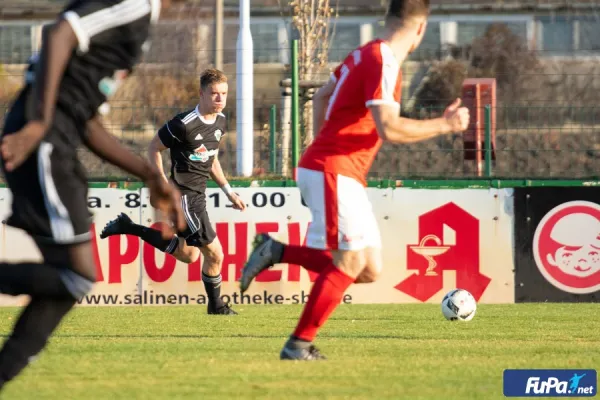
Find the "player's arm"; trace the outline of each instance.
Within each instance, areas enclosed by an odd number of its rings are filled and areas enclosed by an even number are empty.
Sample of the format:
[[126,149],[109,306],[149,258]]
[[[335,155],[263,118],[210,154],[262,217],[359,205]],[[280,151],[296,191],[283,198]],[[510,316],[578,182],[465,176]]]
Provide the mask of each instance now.
[[370,110],[376,125],[379,136],[384,140],[396,143],[411,143],[429,139],[440,135],[463,131],[468,127],[469,119],[469,113],[468,109],[464,107],[460,107],[460,99],[457,99],[454,103],[447,108],[443,117],[426,120],[416,120],[405,118],[399,116],[399,108],[392,105],[386,104],[376,104],[370,106]]
[[399,100],[397,93],[401,84],[401,66],[387,47],[374,47],[372,52],[358,68],[363,77],[363,85],[365,105],[369,108],[375,123],[378,134],[384,140],[396,143],[411,143],[429,139],[439,135],[462,131],[467,128],[469,119],[468,109],[460,106],[460,100],[456,101],[448,107],[441,118],[426,120],[415,120],[401,117]]
[[160,138],[158,132],[153,138],[150,143],[147,150],[148,159],[152,167],[161,175],[164,180],[168,180],[166,176],[164,171],[163,164],[162,151],[166,150],[167,148],[163,143]]
[[227,194],[231,192],[231,188],[225,175],[217,155],[214,157],[210,172],[211,178],[221,187],[223,191]]
[[174,117],[161,127],[151,141],[147,150],[147,154],[151,164],[162,177],[167,180],[163,167],[162,151],[182,143],[185,141],[186,131],[184,123],[178,118]]
[[[83,141],[93,153],[112,164],[140,178],[147,186],[150,192],[150,198],[152,206],[164,212],[179,230],[184,230],[186,224],[180,204],[180,193],[171,185],[152,167],[148,161],[132,153],[105,129],[99,117],[95,117],[87,122],[87,134]],[[172,237],[173,232],[167,224],[163,224],[163,236],[167,238]]]
[[[213,160],[210,171],[210,175],[213,180],[218,184],[221,189],[226,195],[233,205],[233,208],[243,211],[245,208],[245,204],[240,198],[232,189],[224,173],[218,157],[218,151]],[[227,128],[223,127],[222,131],[223,136],[226,132],[226,129]]]
[[28,111],[27,117],[29,121],[20,131],[13,135],[5,136],[2,141],[1,151],[5,162],[6,171],[11,171],[22,164],[39,144],[45,135],[52,122],[57,99],[59,86],[66,67],[73,51],[77,44],[77,38],[69,23],[64,20],[60,20],[56,23],[45,27],[42,31],[42,47],[37,67],[36,77],[33,86],[33,94],[35,107]]
[[333,74],[332,77],[327,83],[317,90],[312,99],[313,103],[313,135],[316,137],[320,130],[325,120],[326,112],[328,105],[330,99],[335,89],[336,85],[336,80]]
[[78,43],[77,37],[68,21],[61,19],[55,23],[44,27],[42,31],[42,46],[38,62],[36,77],[33,86],[33,94],[35,97],[35,108],[32,110],[34,115],[27,116],[32,120],[40,122],[45,129],[49,127],[53,118],[58,95],[59,86],[65,70],[73,51]]
[[99,117],[95,117],[87,122],[87,134],[84,139],[85,145],[95,154],[99,157],[135,176],[145,181],[159,177],[157,172],[147,161],[131,152],[125,147],[112,135],[105,129]]
[[232,189],[224,173],[217,154],[214,158],[211,168],[210,173],[211,178],[216,182],[227,196],[229,200],[233,203],[233,208],[241,210],[245,210],[245,204],[239,197]]

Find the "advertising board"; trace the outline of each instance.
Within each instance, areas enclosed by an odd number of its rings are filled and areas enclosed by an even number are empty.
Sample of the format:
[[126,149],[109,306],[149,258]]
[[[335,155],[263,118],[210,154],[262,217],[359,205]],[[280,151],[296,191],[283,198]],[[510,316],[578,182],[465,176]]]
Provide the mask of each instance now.
[[[404,303],[439,302],[446,292],[457,287],[469,290],[478,301],[485,303],[509,303],[514,301],[513,206],[512,189],[485,189],[439,190],[399,188],[367,188],[382,234],[384,267],[380,279],[374,283],[351,286],[342,300],[346,303]],[[82,300],[80,305],[162,305],[207,304],[201,276],[201,259],[188,265],[160,252],[134,236],[115,236],[102,240],[98,236],[105,224],[122,212],[127,213],[134,222],[150,226],[156,223],[155,211],[150,206],[146,189],[130,190],[111,188],[91,188],[89,194],[88,205],[96,217],[92,226],[94,255],[97,267],[97,282],[93,291]],[[303,204],[299,191],[294,187],[248,187],[235,189],[249,206],[243,213],[229,207],[227,197],[218,189],[207,189],[208,211],[224,251],[222,295],[233,304],[296,304],[306,302],[315,275],[296,265],[279,264],[260,274],[244,296],[240,295],[237,281],[251,248],[251,242],[256,232],[268,232],[286,243],[304,244],[311,213]],[[0,258],[11,261],[39,259],[39,253],[31,240],[23,232],[3,225],[0,240]],[[0,213],[4,220],[10,211],[10,191],[0,188]],[[0,305],[18,305],[23,300],[1,296]]]

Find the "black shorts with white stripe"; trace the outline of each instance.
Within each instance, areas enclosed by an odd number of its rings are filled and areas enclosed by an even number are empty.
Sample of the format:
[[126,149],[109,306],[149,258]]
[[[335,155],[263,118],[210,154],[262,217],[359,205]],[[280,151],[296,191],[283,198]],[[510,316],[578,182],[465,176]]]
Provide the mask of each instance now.
[[208,245],[214,241],[216,237],[216,233],[213,228],[206,209],[204,197],[198,194],[192,195],[184,194],[181,199],[181,203],[187,225],[186,230],[178,233],[178,236],[185,238],[186,242],[189,246],[204,247]]
[[[72,117],[57,108],[53,124],[46,136],[39,146],[21,166],[12,172],[5,172],[6,181],[12,195],[12,213],[7,221],[8,225],[22,229],[39,241],[65,245],[85,242],[91,240],[90,229],[92,216],[87,207],[88,184],[83,167],[77,158],[76,145],[77,138],[82,138],[84,127],[78,126]],[[24,90],[12,107],[5,120],[3,135],[8,135],[19,131],[26,123],[25,114],[27,90]]]

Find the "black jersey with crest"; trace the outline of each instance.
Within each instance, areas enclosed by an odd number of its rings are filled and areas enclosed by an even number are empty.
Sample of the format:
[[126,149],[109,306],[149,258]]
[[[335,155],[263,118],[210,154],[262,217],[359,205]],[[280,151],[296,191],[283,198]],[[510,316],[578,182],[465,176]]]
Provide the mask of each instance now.
[[215,120],[208,121],[201,116],[198,107],[176,115],[161,128],[158,133],[161,142],[169,149],[171,158],[171,178],[179,188],[184,195],[200,196],[200,201],[204,203],[206,185],[209,178],[214,158],[218,155],[220,139],[226,134],[226,120],[224,115],[219,112]]
[[[149,46],[149,37],[152,24],[159,19],[161,0],[71,0],[59,16],[70,24],[78,42],[78,46],[67,63],[58,93],[57,106],[81,124],[91,119],[115,92],[122,82],[131,72]],[[43,73],[36,67],[37,61],[34,57],[29,70],[28,83],[33,84],[36,75]]]

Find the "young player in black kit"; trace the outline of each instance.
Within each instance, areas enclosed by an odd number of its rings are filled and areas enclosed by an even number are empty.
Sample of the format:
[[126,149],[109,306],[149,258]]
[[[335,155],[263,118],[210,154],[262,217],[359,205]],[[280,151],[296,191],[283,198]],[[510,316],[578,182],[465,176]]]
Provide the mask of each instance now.
[[226,120],[222,112],[226,104],[228,89],[227,78],[220,70],[208,69],[201,74],[199,103],[195,108],[176,115],[160,129],[149,145],[148,154],[151,163],[164,175],[161,152],[169,148],[171,159],[171,179],[182,193],[181,202],[187,224],[187,228],[168,240],[163,239],[159,231],[134,223],[124,212],[108,223],[100,235],[101,239],[113,235],[128,234],[138,236],[151,245],[185,263],[191,263],[197,260],[201,251],[203,256],[202,277],[208,299],[208,314],[220,314],[231,315],[236,314],[221,298],[221,269],[223,257],[223,250],[209,219],[206,208],[206,182],[210,177],[219,185],[237,210],[245,210],[245,204],[232,190],[223,172],[218,158],[219,144],[226,131]]
[[[141,178],[149,188],[152,205],[165,212],[175,227],[185,228],[185,220],[179,201],[179,190],[167,183],[151,164],[131,153],[105,130],[97,111],[117,89],[119,81],[130,73],[146,48],[151,25],[158,19],[160,11],[170,2],[157,0],[78,0],[70,3],[54,23],[45,27],[42,34],[42,49],[35,66],[30,66],[26,84],[13,103],[5,121],[0,149],[2,168],[12,195],[12,212],[6,224],[24,230],[33,238],[43,257],[43,262],[0,263],[0,293],[11,295],[28,295],[30,299],[0,351],[0,389],[22,371],[46,345],[48,338],[79,299],[91,290],[96,278],[90,233],[92,217],[87,208],[87,182],[83,168],[77,157],[76,149],[82,143],[103,159]],[[172,236],[170,225],[165,223],[164,237]]]

